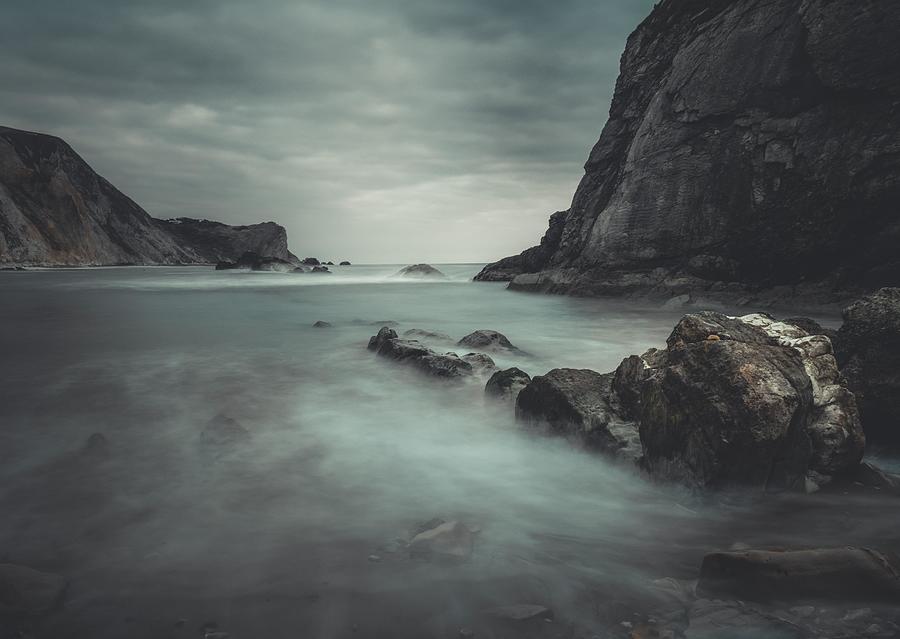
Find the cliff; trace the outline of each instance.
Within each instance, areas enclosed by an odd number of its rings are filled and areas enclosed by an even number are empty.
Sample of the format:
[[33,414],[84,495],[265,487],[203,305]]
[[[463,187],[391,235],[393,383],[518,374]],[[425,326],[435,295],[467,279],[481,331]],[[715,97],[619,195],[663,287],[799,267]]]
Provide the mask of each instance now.
[[608,121],[585,166],[585,172],[568,211],[555,214],[540,246],[487,266],[476,280],[511,280],[510,288],[589,295],[719,293],[776,291],[791,295],[803,289],[839,299],[853,291],[900,283],[900,38],[900,4],[894,2],[813,0],[663,0],[628,39]]
[[57,137],[0,127],[0,263],[31,265],[208,264],[223,260],[235,260],[247,250],[292,261],[297,260],[288,250],[285,228],[271,222],[246,226],[229,226],[221,223],[183,218],[165,221],[155,219],[93,170],[68,144]]

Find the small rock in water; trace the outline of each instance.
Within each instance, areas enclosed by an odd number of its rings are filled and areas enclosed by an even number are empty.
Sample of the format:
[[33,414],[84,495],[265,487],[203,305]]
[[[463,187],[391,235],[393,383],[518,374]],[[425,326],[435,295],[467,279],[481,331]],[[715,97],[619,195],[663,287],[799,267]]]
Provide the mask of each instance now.
[[459,340],[458,345],[483,351],[521,353],[521,351],[509,341],[507,337],[497,331],[489,330],[477,330]]
[[514,401],[521,390],[531,382],[531,377],[526,373],[518,368],[512,368],[495,372],[488,381],[485,387],[485,394],[490,397]]
[[444,278],[445,276],[441,271],[428,264],[415,264],[403,268],[395,275],[403,277],[428,278]]
[[319,328],[329,328],[333,326],[331,323],[324,321],[319,320],[321,321],[316,321],[313,325],[314,327]]

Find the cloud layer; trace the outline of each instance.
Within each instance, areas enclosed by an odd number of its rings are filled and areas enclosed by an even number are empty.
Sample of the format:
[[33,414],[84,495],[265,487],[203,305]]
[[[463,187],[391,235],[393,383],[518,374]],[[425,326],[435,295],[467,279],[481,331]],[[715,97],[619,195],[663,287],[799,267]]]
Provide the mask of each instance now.
[[271,219],[287,226],[291,247],[300,254],[361,262],[486,261],[522,250],[539,239],[550,212],[567,207],[585,159],[605,121],[625,39],[652,6],[652,0],[337,0],[328,3],[291,0],[156,0],[151,3],[134,0],[13,0],[0,24],[0,124],[57,134],[66,139],[101,173],[157,217],[192,216],[243,224]]

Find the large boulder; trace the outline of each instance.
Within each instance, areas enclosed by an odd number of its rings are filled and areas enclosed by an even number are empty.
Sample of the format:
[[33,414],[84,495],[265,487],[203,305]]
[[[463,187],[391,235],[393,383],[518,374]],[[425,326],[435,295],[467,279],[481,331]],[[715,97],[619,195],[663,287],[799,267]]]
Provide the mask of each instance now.
[[444,278],[445,276],[441,271],[428,264],[414,264],[403,268],[396,274],[397,276],[411,278]]
[[858,465],[865,445],[853,396],[842,384],[827,336],[809,336],[801,329],[760,314],[735,318],[712,312],[685,315],[670,335],[664,357],[657,357],[642,375],[637,411],[645,466],[653,475],[707,488],[735,485],[753,485],[769,488],[805,487],[811,490]]
[[61,604],[67,587],[67,581],[60,575],[42,572],[23,566],[12,564],[0,564],[0,615],[41,615],[52,611]]
[[516,418],[520,421],[558,435],[568,437],[592,449],[611,454],[634,461],[640,457],[641,451],[637,427],[634,423],[623,419],[617,407],[612,388],[613,374],[602,374],[586,369],[555,369],[542,376],[535,377],[518,394],[516,402]]
[[240,258],[235,262],[221,261],[216,264],[215,270],[240,270],[290,272],[295,269],[294,264],[281,258],[270,256],[263,256],[257,253],[248,251],[242,254]]
[[531,381],[531,377],[526,373],[518,368],[514,367],[507,369],[495,372],[488,381],[485,387],[485,394],[490,397],[500,398],[506,400],[515,400],[521,390],[527,386]]
[[886,555],[868,548],[845,547],[786,551],[754,550],[709,553],[703,560],[697,589],[698,595],[710,597],[730,597],[753,601],[823,599],[900,602],[900,572]]
[[521,351],[509,341],[507,337],[501,333],[491,330],[477,330],[459,340],[458,345],[473,349],[494,352],[498,352],[521,353]]
[[436,377],[456,379],[472,375],[474,371],[472,364],[453,353],[439,354],[415,340],[400,339],[396,331],[388,327],[383,327],[378,334],[372,337],[368,344],[368,349],[380,356],[410,365],[428,374]]
[[900,288],[885,288],[854,303],[843,311],[844,322],[838,333],[837,344],[837,353],[841,369],[858,401],[866,436],[871,443],[900,448]]

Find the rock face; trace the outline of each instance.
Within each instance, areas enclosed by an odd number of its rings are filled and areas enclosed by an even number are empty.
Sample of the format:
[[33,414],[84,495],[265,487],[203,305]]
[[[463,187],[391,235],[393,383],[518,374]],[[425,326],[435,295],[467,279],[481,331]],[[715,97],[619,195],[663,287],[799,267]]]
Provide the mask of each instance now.
[[511,279],[513,288],[582,294],[660,293],[670,296],[700,290],[711,293],[792,285],[836,291],[883,286],[900,281],[900,222],[895,203],[900,200],[900,110],[896,105],[900,96],[900,7],[897,3],[784,0],[751,4],[722,0],[663,0],[628,39],[607,124],[588,161],[569,210],[554,215],[541,245],[486,267],[476,280]]
[[[810,336],[800,329],[759,314],[734,319],[718,313],[708,312],[686,315],[672,331],[664,355],[645,367],[637,409],[645,467],[654,475],[702,487],[716,487],[734,484],[753,485],[774,489],[806,486],[809,490],[855,468],[862,456],[865,443],[853,394],[842,385],[829,339],[824,336]],[[641,375],[632,368],[632,380]]]
[[68,144],[56,137],[0,127],[0,264],[53,265],[183,264],[214,264],[221,261],[234,261],[248,251],[289,261],[297,259],[288,251],[285,228],[271,222],[246,226],[230,226],[216,222],[183,218],[156,220],[95,172]]
[[13,564],[0,564],[0,615],[41,615],[52,611],[61,604],[67,587],[67,581],[62,576],[37,571],[27,567]]
[[396,275],[401,277],[418,278],[444,278],[445,276],[441,271],[428,264],[417,264],[403,267]]
[[844,312],[844,321],[837,338],[839,363],[851,389],[857,397],[867,438],[873,443],[900,448],[900,288],[885,288],[850,305]]
[[751,550],[738,552],[718,552],[707,555],[703,560],[697,590],[702,596],[719,597],[725,596],[754,601],[828,599],[896,602],[900,596],[900,573],[885,555],[872,549],[847,547],[843,548],[784,551]]
[[516,417],[519,421],[547,430],[551,433],[573,439],[591,449],[636,461],[640,456],[640,445],[637,426],[621,417],[612,389],[613,374],[601,374],[587,369],[555,369],[542,376],[537,376],[519,392],[516,401]]

